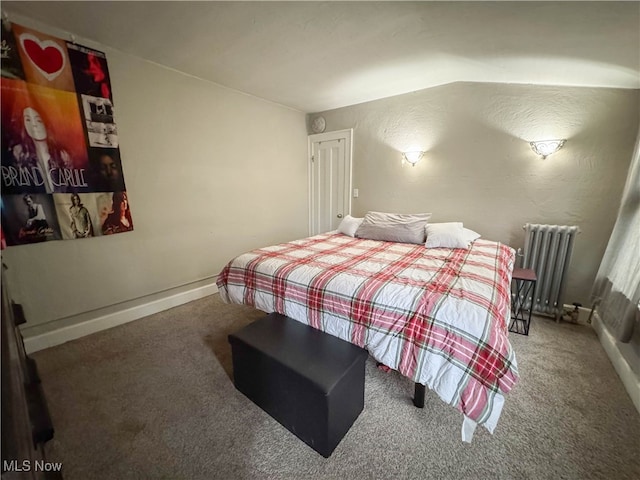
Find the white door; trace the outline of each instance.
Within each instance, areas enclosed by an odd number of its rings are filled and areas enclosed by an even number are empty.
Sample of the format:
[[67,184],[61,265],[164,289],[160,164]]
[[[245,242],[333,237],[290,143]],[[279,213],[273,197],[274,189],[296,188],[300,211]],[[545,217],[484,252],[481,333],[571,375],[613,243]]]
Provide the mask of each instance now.
[[352,129],[339,131],[323,133],[309,136],[309,168],[310,214],[310,235],[322,233],[336,229],[344,216],[351,213],[351,157]]

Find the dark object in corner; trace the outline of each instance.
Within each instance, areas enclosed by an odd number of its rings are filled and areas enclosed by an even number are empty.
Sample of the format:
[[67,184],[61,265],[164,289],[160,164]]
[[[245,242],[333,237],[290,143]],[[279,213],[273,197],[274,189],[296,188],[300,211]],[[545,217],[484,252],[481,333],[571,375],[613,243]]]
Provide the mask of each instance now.
[[39,470],[34,466],[46,463],[44,444],[53,437],[54,432],[35,361],[26,355],[22,336],[18,325],[26,322],[21,306],[11,301],[5,276],[3,270],[2,275],[2,294],[1,339],[2,345],[1,368],[2,420],[1,447],[2,479],[58,479],[62,478],[61,472]]
[[280,314],[273,313],[228,336],[232,349],[234,380],[236,388],[304,442],[325,457],[329,457],[362,411],[364,404],[364,364],[368,355],[366,350]]

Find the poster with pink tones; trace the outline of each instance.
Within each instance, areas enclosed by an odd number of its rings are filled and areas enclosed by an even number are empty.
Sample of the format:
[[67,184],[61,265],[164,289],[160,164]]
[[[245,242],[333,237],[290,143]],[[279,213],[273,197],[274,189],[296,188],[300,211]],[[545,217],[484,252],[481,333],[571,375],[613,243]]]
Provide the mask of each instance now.
[[2,22],[1,119],[1,201],[2,231],[7,247],[55,240],[88,238],[132,231],[133,225],[120,153],[113,95],[106,56],[103,52],[70,42],[16,24]]

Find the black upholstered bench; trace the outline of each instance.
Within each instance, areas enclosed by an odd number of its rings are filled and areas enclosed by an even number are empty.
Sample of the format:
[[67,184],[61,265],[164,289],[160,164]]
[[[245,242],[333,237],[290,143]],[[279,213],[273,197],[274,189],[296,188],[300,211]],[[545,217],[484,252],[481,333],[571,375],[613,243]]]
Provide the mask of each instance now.
[[364,405],[364,365],[368,354],[365,350],[331,335],[279,314],[272,313],[229,336],[232,352],[235,387],[295,435],[325,457],[329,457],[361,412]]

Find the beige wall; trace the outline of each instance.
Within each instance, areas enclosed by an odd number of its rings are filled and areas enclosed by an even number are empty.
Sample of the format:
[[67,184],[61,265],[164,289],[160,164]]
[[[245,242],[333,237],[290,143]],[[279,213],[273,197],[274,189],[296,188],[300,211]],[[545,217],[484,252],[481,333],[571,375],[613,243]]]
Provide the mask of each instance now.
[[[486,238],[501,241],[518,249],[524,242],[522,226],[527,222],[578,225],[582,232],[577,238],[565,298],[566,303],[577,301],[587,306],[589,292],[615,220],[638,128],[639,92],[632,90],[473,83],[457,83],[325,112],[327,131],[354,128],[353,187],[359,189],[359,198],[353,199],[353,214],[360,217],[369,210],[433,213],[432,222],[460,221]],[[529,147],[528,140],[567,138],[563,149],[543,161]],[[401,152],[417,148],[428,152],[416,167],[401,163]]]
[[[82,43],[106,52],[110,71],[123,166],[135,228],[134,232],[83,240],[54,242],[7,248],[1,258],[8,265],[12,294],[24,304],[28,321],[26,336],[66,326],[70,317],[204,279],[210,283],[230,258],[249,249],[306,236],[308,229],[307,183],[307,140],[304,114],[299,112],[172,71],[108,48],[78,39]],[[26,19],[12,17],[13,21],[67,38],[62,33]]]

